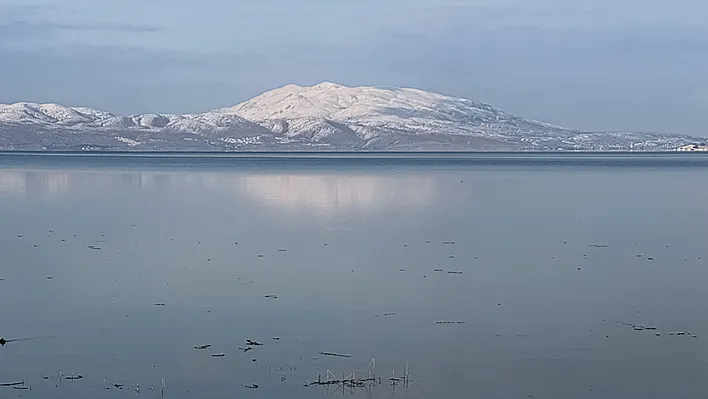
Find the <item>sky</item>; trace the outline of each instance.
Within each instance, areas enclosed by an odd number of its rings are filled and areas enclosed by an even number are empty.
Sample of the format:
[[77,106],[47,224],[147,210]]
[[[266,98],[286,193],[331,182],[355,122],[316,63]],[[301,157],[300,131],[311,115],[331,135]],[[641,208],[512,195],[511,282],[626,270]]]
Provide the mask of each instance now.
[[0,0],[0,104],[24,101],[93,107],[123,115],[146,112],[191,113],[234,105],[263,92],[290,83],[310,85],[325,81],[349,85],[412,87],[489,103],[521,116],[582,130],[647,131],[708,136],[704,115],[708,107],[708,0],[211,0]]

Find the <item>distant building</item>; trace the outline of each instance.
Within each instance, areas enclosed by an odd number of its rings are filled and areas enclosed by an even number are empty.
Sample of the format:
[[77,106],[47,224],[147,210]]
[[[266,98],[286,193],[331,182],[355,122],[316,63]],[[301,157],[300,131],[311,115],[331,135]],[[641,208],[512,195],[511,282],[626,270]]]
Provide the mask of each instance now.
[[708,146],[705,142],[701,144],[695,144],[679,147],[675,150],[677,151],[696,152],[696,151],[703,152],[708,152]]

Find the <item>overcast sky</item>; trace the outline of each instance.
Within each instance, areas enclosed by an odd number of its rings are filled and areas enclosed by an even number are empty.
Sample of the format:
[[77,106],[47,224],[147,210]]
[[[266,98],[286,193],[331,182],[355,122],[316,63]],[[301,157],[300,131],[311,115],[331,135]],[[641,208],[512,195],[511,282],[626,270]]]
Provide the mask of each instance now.
[[348,85],[389,85],[419,88],[491,103],[519,115],[579,129],[681,132],[708,137],[708,111],[708,0],[196,0],[0,0],[0,103],[26,101],[88,106],[122,114],[153,111],[182,113],[203,111],[235,104],[267,90],[290,83],[308,85],[327,80]]

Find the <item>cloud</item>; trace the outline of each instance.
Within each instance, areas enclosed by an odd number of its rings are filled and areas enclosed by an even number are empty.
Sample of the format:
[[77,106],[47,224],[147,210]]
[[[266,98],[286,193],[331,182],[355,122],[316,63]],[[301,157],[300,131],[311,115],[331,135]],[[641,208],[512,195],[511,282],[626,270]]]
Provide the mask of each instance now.
[[[105,21],[93,23],[79,22],[58,19],[52,15],[56,14],[62,15],[59,11],[71,11],[70,7],[60,7],[56,5],[41,6],[37,5],[29,5],[9,4],[0,6],[0,45],[42,45],[56,47],[69,43],[86,43],[96,38],[85,33],[145,34],[161,32],[165,28],[156,25]],[[79,35],[70,35],[77,32]],[[110,38],[105,42],[110,42]]]
[[[269,69],[274,62],[271,58],[254,54],[227,56],[200,57],[186,52],[159,50],[136,46],[104,46],[81,44],[69,44],[56,48],[26,48],[21,46],[3,47],[0,43],[0,88],[0,103],[13,103],[19,101],[54,102],[68,105],[93,107],[124,115],[145,112],[187,113],[205,111],[235,104],[258,92],[264,87],[263,80],[253,82],[252,75],[257,78],[270,76]],[[285,76],[280,75],[282,80],[288,80]]]
[[158,26],[114,23],[92,24],[78,24],[56,23],[49,25],[49,28],[53,28],[67,30],[99,31],[122,32],[129,32],[133,33],[136,32],[149,33],[162,31],[164,29]]

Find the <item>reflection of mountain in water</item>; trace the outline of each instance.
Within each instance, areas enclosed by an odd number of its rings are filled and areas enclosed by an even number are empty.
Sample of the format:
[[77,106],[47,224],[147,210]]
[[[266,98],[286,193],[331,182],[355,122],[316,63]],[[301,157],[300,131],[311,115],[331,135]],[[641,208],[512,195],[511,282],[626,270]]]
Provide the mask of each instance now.
[[369,209],[389,205],[412,206],[426,204],[433,200],[437,192],[433,179],[422,177],[401,177],[368,175],[360,176],[336,175],[249,175],[242,178],[242,187],[251,196],[277,207],[300,208],[300,207],[317,209],[323,211],[331,211],[339,209]]
[[59,172],[0,170],[0,197],[24,197],[27,199],[38,199],[55,196],[64,191],[70,186],[70,173],[66,172]]
[[21,195],[25,192],[25,182],[24,173],[15,171],[0,170],[0,198]]
[[72,171],[24,171],[0,169],[0,197],[24,197],[28,199],[44,199],[65,195],[105,196],[112,191],[128,192],[135,191],[178,191],[193,187],[245,197],[274,208],[286,207],[290,211],[296,208],[307,208],[311,210],[328,212],[349,209],[369,210],[380,207],[401,206],[413,207],[433,202],[440,191],[432,177],[380,175],[350,175],[338,174],[316,175],[294,174],[288,175],[276,174],[175,173],[92,172]]
[[113,187],[124,189],[128,187],[142,187],[143,174],[133,173],[115,173],[93,172],[65,171],[32,170],[28,171],[20,170],[0,170],[0,197],[23,197],[27,199],[45,199],[55,197],[69,193],[97,193],[108,188]]

